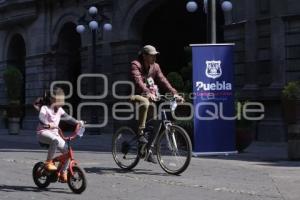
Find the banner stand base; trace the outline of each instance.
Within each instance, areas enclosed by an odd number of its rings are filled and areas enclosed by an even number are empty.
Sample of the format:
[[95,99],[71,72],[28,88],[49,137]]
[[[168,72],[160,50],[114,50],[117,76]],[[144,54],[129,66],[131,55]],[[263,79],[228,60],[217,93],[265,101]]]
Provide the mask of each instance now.
[[228,152],[192,152],[192,156],[194,157],[209,156],[215,156],[220,155],[227,156],[231,155],[236,154],[239,152],[237,151],[232,151]]

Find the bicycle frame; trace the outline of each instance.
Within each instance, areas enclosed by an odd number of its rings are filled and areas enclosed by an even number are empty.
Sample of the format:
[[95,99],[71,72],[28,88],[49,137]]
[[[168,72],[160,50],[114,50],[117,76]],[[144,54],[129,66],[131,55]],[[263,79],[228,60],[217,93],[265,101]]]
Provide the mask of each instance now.
[[[169,126],[173,124],[172,123],[167,117],[166,110],[162,110],[162,119],[160,120],[156,120],[152,119],[146,122],[148,123],[145,124],[149,124],[152,121],[156,121],[160,123],[156,124],[154,124],[154,127],[153,131],[157,130],[156,131],[154,134],[153,140],[152,140],[150,145],[148,146],[147,150],[151,150],[151,148],[154,148],[161,133],[161,130],[163,126],[165,129],[169,129]],[[157,127],[155,127],[155,125],[157,125]],[[147,125],[146,126],[147,128]]]
[[67,137],[66,138],[62,132],[62,130],[58,128],[59,135],[67,142],[68,150],[69,151],[65,153],[54,158],[53,161],[53,162],[57,162],[59,163],[57,171],[57,173],[60,173],[62,169],[62,165],[63,167],[69,159],[70,161],[68,168],[72,176],[74,175],[73,168],[74,165],[77,165],[77,161],[75,161],[74,157],[74,153],[72,148],[70,144],[71,140],[75,139],[77,136],[78,130],[79,132],[80,127],[81,126],[77,125],[74,132],[71,136]]
[[[152,119],[151,119],[146,122],[146,126],[145,130],[149,127],[149,123],[152,121],[154,121],[153,131],[152,134],[154,133],[154,136],[151,142],[150,140],[149,143],[145,146],[144,144],[143,148],[144,150],[149,151],[154,148],[161,133],[162,127],[167,130],[169,130],[169,128],[172,124],[172,122],[168,119],[167,114],[165,109],[162,109],[162,116],[160,120],[153,119],[157,117],[157,116]],[[170,103],[171,110],[172,112],[176,110],[177,104],[174,107],[174,102],[176,102],[176,100],[174,97],[173,100],[168,100]],[[175,140],[174,135],[172,135],[172,141],[175,148],[177,149],[176,138]],[[129,145],[130,144],[135,141],[138,137],[138,135],[135,135],[137,136],[133,138],[129,141]],[[171,144],[169,136],[169,135],[167,135],[167,139],[170,146]],[[163,95],[161,95],[162,99],[163,99],[167,100],[167,98]]]
[[[155,116],[146,122],[146,126],[143,132],[148,142],[140,139],[141,136],[131,127],[129,126],[122,127],[117,130],[113,136],[113,147],[112,151],[114,160],[119,167],[123,169],[130,170],[134,168],[138,163],[140,159],[152,162],[152,151],[156,150],[157,160],[163,170],[170,174],[177,175],[186,170],[190,162],[192,153],[191,147],[192,147],[188,134],[183,128],[175,124],[173,124],[172,119],[168,119],[169,115],[169,109],[164,106],[168,104],[160,105],[159,116],[158,118],[156,112]],[[176,98],[169,99],[165,96],[165,101],[170,103],[170,111],[173,113],[177,107]]]
[[74,175],[73,168],[74,165],[77,165],[77,160],[76,162],[74,158],[74,154],[73,150],[70,145],[70,141],[67,141],[68,147],[68,152],[58,156],[53,159],[53,162],[57,162],[59,163],[58,167],[59,166],[57,170],[57,173],[60,173],[62,169],[62,165],[63,167],[69,159],[70,161],[68,168],[70,172],[72,175],[72,176]]

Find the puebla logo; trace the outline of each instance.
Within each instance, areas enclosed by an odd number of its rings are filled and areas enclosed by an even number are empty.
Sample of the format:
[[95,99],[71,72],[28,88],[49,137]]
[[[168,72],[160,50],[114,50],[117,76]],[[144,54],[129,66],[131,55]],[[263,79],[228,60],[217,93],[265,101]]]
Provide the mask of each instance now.
[[[225,81],[219,81],[207,83],[205,83],[202,81],[197,81],[196,83],[196,87],[197,91],[203,90],[206,91],[231,91],[232,89],[232,84]],[[208,78],[216,79],[217,78],[221,77],[222,75],[221,61],[218,61],[212,60],[210,61],[206,61],[206,68],[205,73]]]
[[215,83],[205,83],[201,81],[197,81],[199,82],[196,82],[196,87],[198,92],[199,90],[210,91],[220,91],[224,90],[227,91],[231,91],[232,89],[232,84],[230,83],[228,83],[224,81],[220,82],[218,81]]
[[211,60],[213,61],[206,61],[206,70],[205,72],[207,77],[210,78],[214,79],[218,78],[222,76],[221,61],[217,61]]

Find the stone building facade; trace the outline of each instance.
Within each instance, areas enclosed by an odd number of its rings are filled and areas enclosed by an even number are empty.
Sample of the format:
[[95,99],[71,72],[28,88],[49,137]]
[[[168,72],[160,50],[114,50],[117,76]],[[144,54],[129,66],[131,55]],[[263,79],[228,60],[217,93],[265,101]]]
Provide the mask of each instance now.
[[[2,111],[7,103],[3,80],[3,72],[7,66],[13,64],[18,66],[24,75],[24,93],[25,115],[23,122],[23,129],[33,129],[36,119],[36,115],[30,103],[47,89],[52,81],[57,80],[70,81],[76,86],[77,77],[83,73],[100,73],[108,76],[108,93],[106,97],[100,100],[108,105],[108,125],[100,131],[105,132],[112,131],[114,124],[109,111],[114,101],[112,97],[112,84],[118,80],[128,80],[129,64],[131,60],[135,58],[140,47],[148,42],[155,45],[161,50],[162,56],[169,58],[175,63],[177,54],[181,54],[182,49],[190,43],[206,43],[206,33],[205,14],[201,8],[196,14],[187,13],[185,9],[186,1],[160,0],[0,0],[0,73],[0,103]],[[218,9],[220,17],[218,22],[219,42],[236,42],[234,62],[235,66],[236,85],[241,98],[260,101],[266,105],[266,118],[255,124],[257,139],[267,141],[286,141],[286,128],[282,118],[280,95],[282,88],[288,81],[300,79],[300,33],[300,3],[296,0],[231,0],[234,9],[229,13],[223,13]],[[112,32],[98,31],[96,45],[96,67],[92,68],[92,35],[88,30],[80,36],[75,30],[78,20],[92,4],[98,7],[99,12],[107,16],[113,27]],[[94,88],[94,92],[98,94],[104,90],[101,80]],[[72,101],[77,103],[85,101],[73,96]],[[5,128],[4,119],[0,119],[0,128]],[[164,61],[171,65],[172,61]]]
[[265,105],[265,119],[256,123],[257,139],[265,141],[286,141],[286,125],[282,119],[281,91],[287,82],[300,79],[300,65],[299,67],[300,55],[299,47],[300,42],[299,38],[300,34],[300,20],[299,16],[300,12],[300,5],[298,1],[290,0],[253,0],[249,1],[231,1],[240,9],[233,9],[231,19],[231,23],[225,26],[225,34],[226,41],[236,42],[235,55],[235,63],[236,85],[239,89],[241,98],[246,99],[260,101]]

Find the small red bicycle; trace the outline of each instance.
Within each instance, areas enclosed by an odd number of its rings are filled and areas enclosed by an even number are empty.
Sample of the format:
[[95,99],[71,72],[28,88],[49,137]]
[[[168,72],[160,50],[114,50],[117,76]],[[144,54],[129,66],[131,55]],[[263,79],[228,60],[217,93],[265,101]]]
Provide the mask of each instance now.
[[[62,166],[70,159],[70,163],[68,169],[67,182],[69,187],[74,193],[79,194],[83,192],[86,189],[87,183],[86,177],[84,171],[78,165],[74,158],[74,154],[72,149],[70,145],[70,141],[74,139],[78,136],[82,136],[84,131],[84,127],[77,125],[75,130],[70,137],[64,137],[62,130],[58,128],[60,136],[67,142],[68,146],[68,152],[59,156],[54,158],[53,161],[57,167],[57,170],[53,171],[49,171],[45,169],[45,162],[39,162],[34,165],[32,173],[34,182],[39,188],[44,188],[48,187],[50,183],[53,183],[59,181],[60,183],[59,175],[62,171]],[[49,145],[40,143],[41,146],[44,147],[49,148]]]

